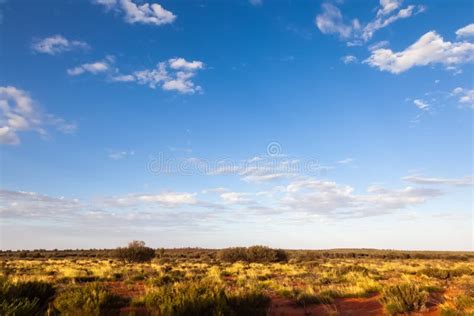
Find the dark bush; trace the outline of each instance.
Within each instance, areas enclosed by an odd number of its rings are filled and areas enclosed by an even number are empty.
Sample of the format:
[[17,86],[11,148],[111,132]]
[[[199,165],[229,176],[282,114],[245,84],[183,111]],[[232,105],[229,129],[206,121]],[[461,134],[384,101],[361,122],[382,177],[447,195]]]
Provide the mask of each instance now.
[[264,246],[254,246],[247,248],[247,261],[252,262],[259,262],[263,263],[272,262],[277,262],[286,261],[287,257],[286,253],[282,250],[278,249],[272,249],[268,247]]
[[127,247],[121,248],[117,248],[115,251],[115,257],[126,262],[132,263],[149,262],[155,257],[155,253],[154,249],[145,246],[145,242],[141,241],[132,241]]
[[247,257],[246,248],[244,247],[233,247],[231,248],[226,248],[221,250],[218,254],[218,256],[219,260],[227,262],[247,261]]
[[287,261],[288,259],[287,253],[283,250],[279,249],[274,249],[264,246],[252,246],[247,248],[241,247],[229,248],[223,249],[218,253],[218,257],[221,261],[230,262],[235,262],[239,261],[252,262],[263,263],[278,262]]
[[49,302],[55,294],[55,288],[49,283],[37,281],[21,282],[14,283],[9,281],[6,279],[0,279],[0,315],[14,315],[18,316],[23,315],[39,315],[44,313],[47,308]]

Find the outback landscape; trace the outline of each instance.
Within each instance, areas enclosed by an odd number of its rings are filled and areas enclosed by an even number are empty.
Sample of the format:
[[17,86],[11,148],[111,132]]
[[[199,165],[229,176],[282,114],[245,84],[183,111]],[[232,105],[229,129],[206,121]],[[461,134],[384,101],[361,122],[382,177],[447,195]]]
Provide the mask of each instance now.
[[474,0],[0,0],[0,316],[396,316],[474,316]]
[[1,253],[0,315],[355,315],[474,315],[474,252],[428,252],[342,249],[328,250],[281,250],[260,246],[228,248],[219,250],[191,248],[181,249],[154,249],[146,247],[144,243],[136,241],[125,247],[112,250],[63,250],[5,251]]

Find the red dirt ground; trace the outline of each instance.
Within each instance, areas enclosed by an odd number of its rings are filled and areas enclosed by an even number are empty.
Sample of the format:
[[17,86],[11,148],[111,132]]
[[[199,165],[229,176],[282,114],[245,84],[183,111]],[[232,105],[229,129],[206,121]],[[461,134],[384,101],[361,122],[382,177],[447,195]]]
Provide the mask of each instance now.
[[[319,315],[362,316],[374,316],[385,315],[384,312],[383,307],[380,303],[378,294],[368,298],[358,298],[336,299],[333,304],[323,304],[307,306],[306,308],[296,305],[294,301],[279,297],[273,297],[268,314],[270,316],[294,316]],[[437,316],[440,314],[437,306],[440,302],[438,294],[435,294],[430,297],[430,301],[428,305],[428,310],[420,313],[413,313],[410,315]]]
[[[379,301],[379,295],[374,295],[367,298],[347,298],[335,299],[333,304],[324,304],[312,305],[305,307],[298,305],[292,300],[276,296],[271,297],[271,303],[267,315],[270,316],[296,316],[319,315],[323,316],[327,315],[350,316],[374,316],[385,315],[383,308]],[[107,282],[107,285],[113,292],[122,296],[130,298],[144,294],[145,287],[143,282],[137,282],[130,284],[126,284],[122,282]],[[431,293],[427,306],[429,310],[419,313],[412,313],[413,316],[436,316],[440,315],[437,306],[444,301],[442,293]],[[121,309],[121,315],[128,315],[131,311],[137,315],[149,315],[145,308],[141,307],[131,308],[127,307]]]

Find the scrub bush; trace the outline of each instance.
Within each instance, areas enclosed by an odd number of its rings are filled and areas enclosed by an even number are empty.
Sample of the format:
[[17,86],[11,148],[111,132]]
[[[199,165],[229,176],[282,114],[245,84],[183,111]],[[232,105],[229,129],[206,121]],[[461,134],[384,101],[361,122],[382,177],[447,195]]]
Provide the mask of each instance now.
[[428,297],[428,293],[416,285],[411,283],[406,283],[402,284],[386,287],[382,292],[381,302],[385,307],[388,313],[392,315],[404,313],[415,312],[422,311],[425,307]]
[[134,241],[129,243],[127,247],[120,247],[115,250],[115,257],[123,261],[130,263],[134,263],[149,262],[155,257],[155,253],[154,249],[145,246],[145,242],[141,241]]

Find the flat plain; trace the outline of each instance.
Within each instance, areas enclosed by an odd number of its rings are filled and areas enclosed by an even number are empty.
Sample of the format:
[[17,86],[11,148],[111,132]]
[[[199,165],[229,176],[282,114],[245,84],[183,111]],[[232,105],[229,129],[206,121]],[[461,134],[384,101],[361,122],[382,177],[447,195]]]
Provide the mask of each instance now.
[[119,259],[115,250],[8,251],[0,253],[2,294],[0,314],[5,315],[237,315],[391,315],[401,314],[424,315],[474,315],[474,254],[469,252],[419,252],[347,249],[314,251],[306,250],[276,250],[258,246],[247,248],[232,248],[220,250],[189,248],[183,249],[154,249],[152,259],[141,262]]

